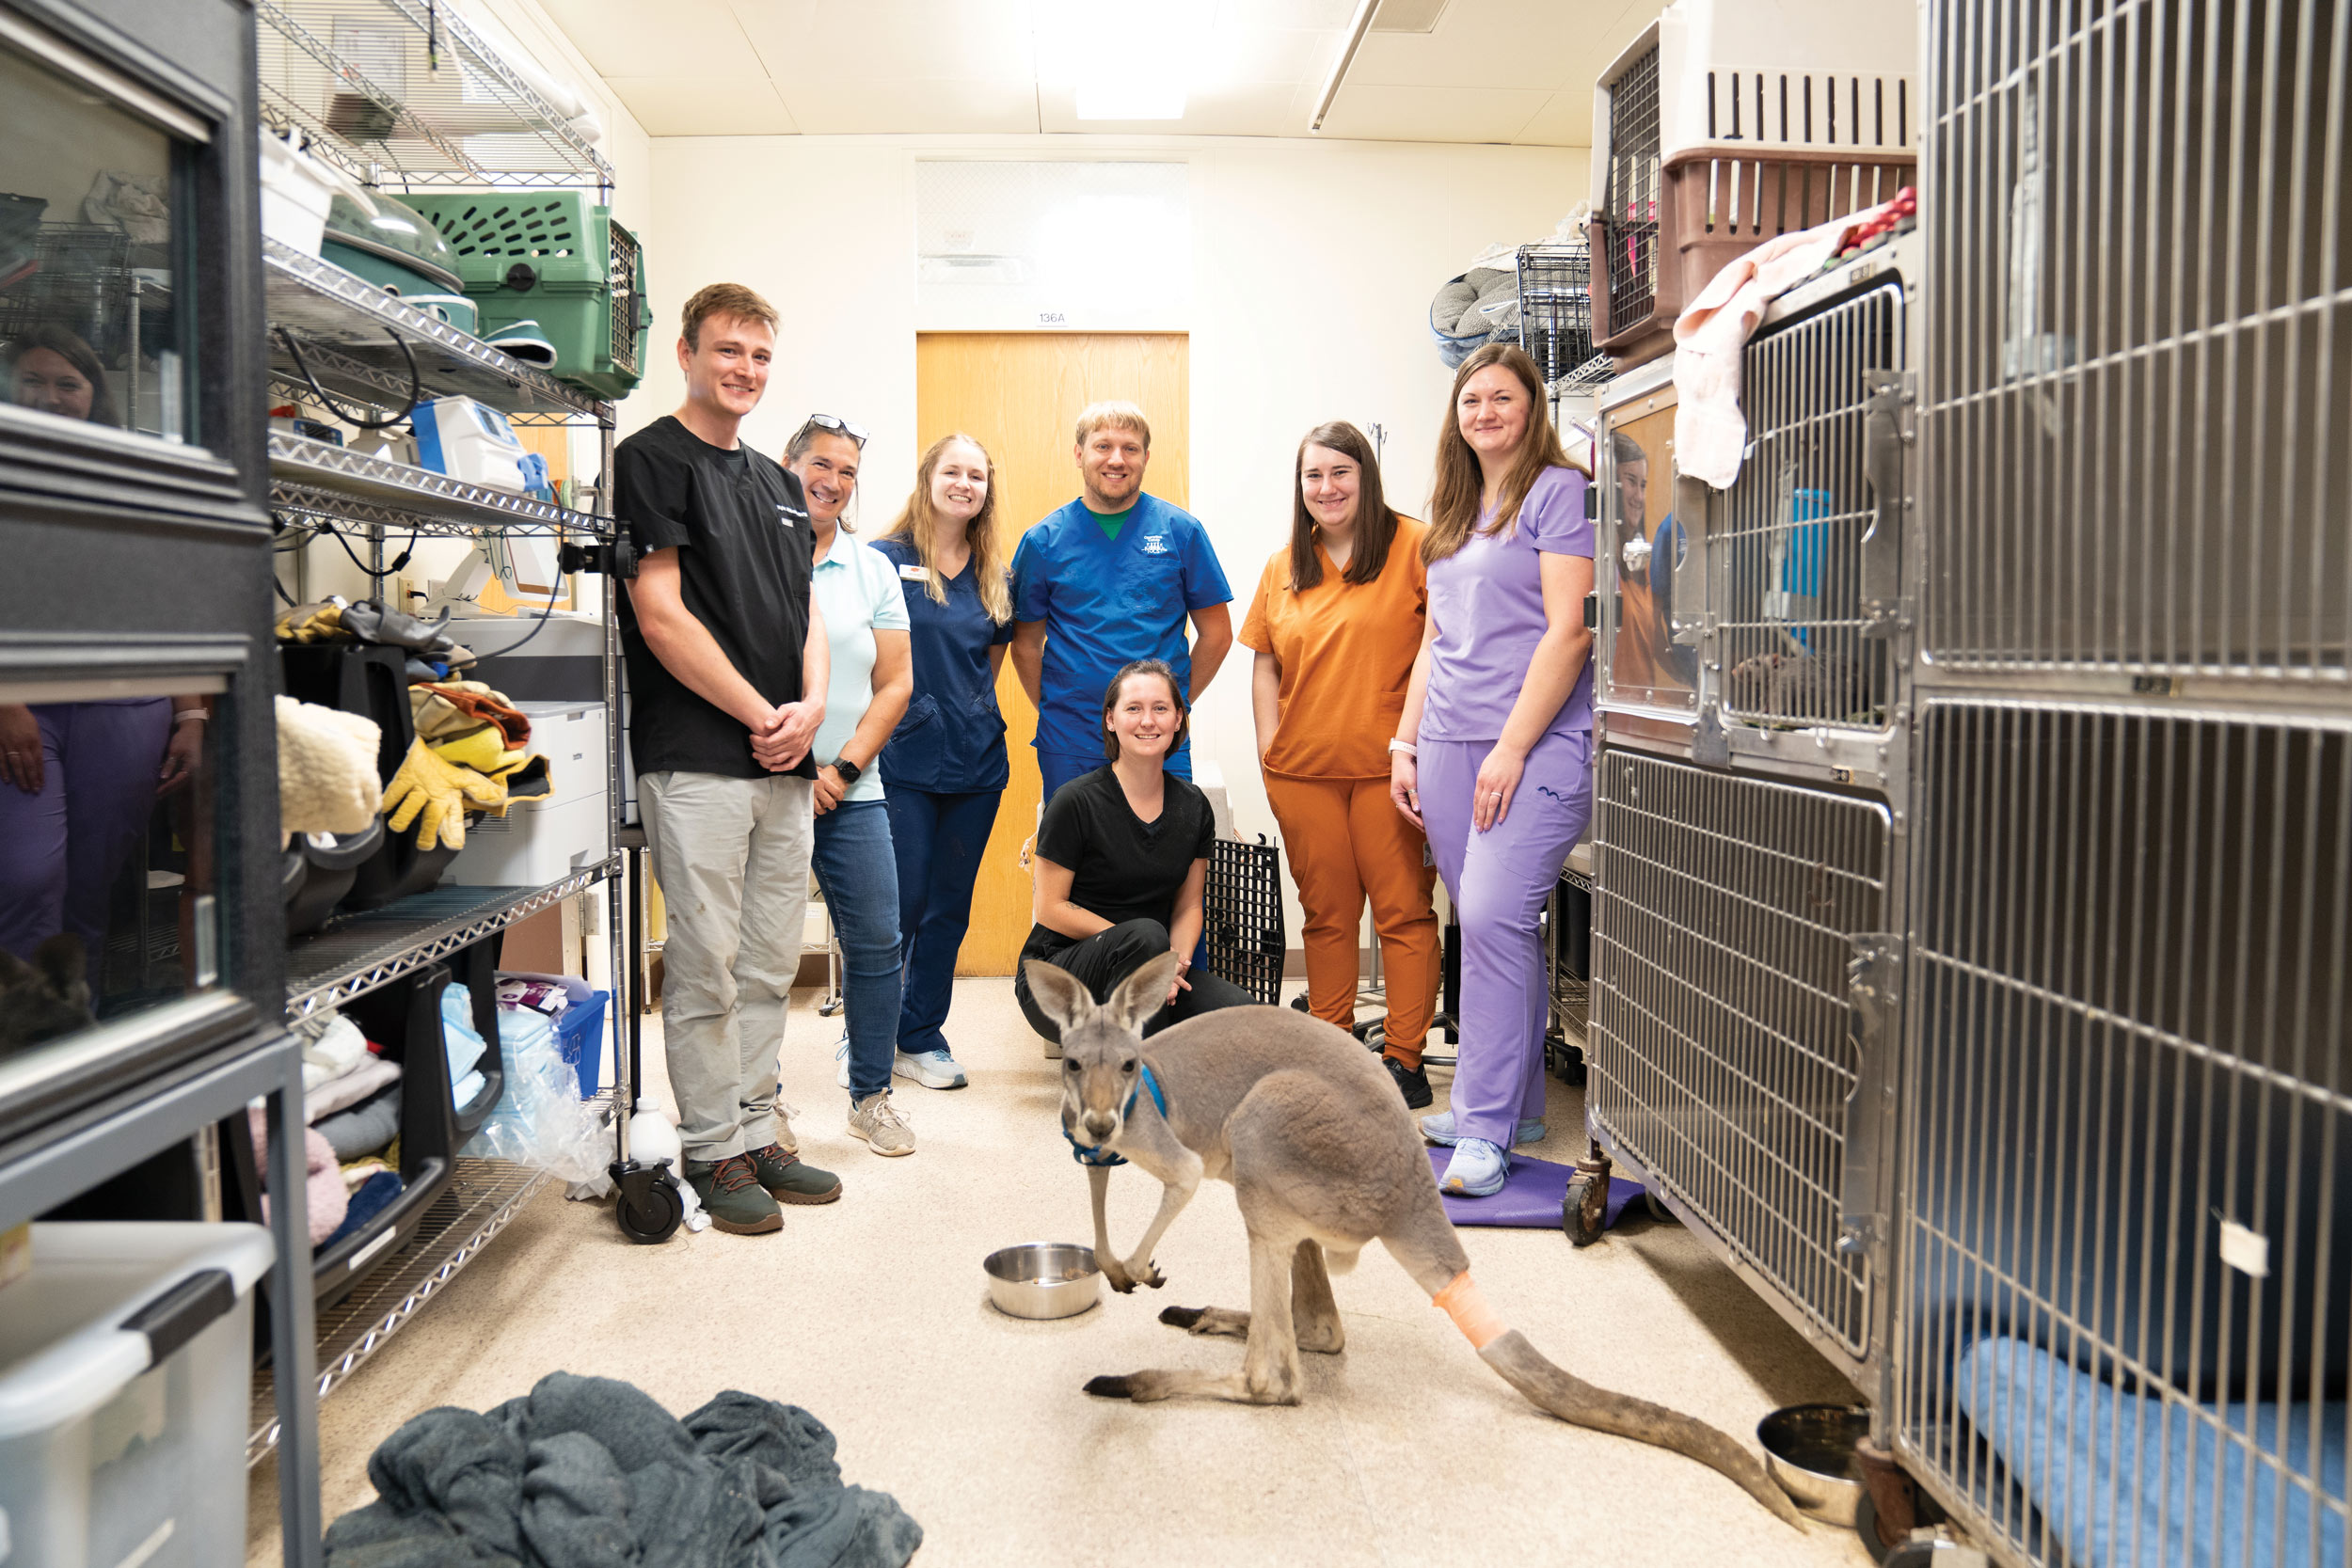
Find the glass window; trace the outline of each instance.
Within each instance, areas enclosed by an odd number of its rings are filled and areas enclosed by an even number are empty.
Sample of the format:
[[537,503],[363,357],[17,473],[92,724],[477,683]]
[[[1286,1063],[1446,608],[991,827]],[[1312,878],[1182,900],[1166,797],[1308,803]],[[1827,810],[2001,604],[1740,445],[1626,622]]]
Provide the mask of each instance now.
[[182,143],[149,120],[127,112],[101,91],[0,46],[0,103],[7,103],[10,135],[0,140],[0,367],[6,402],[55,418],[131,430],[174,442],[187,439],[188,323],[174,304],[190,293],[183,242],[190,217],[181,187]]
[[210,693],[125,696],[109,687],[0,683],[0,1056],[218,984],[221,965],[215,891],[216,747]]
[[1668,407],[1612,425],[1607,434],[1613,487],[1603,499],[1601,546],[1613,553],[1617,590],[1610,656],[1611,695],[1616,701],[1694,711],[1698,650],[1673,641],[1674,570],[1689,547],[1689,538],[1674,516],[1675,471],[1671,451],[1675,411]]

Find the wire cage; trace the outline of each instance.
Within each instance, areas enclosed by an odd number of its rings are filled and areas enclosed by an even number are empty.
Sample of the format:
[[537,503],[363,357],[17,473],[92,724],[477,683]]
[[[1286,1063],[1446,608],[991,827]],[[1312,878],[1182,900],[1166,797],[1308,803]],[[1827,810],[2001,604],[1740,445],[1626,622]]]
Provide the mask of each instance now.
[[1607,165],[1603,181],[1604,197],[1593,232],[1602,293],[1598,318],[1602,337],[1647,321],[1656,303],[1659,281],[1661,132],[1658,45],[1654,42],[1609,84]]
[[1517,253],[1519,308],[1519,342],[1536,364],[1547,387],[1556,384],[1593,359],[1590,251],[1582,245],[1542,245],[1521,246]]
[[2117,13],[1955,0],[1933,8],[1931,44],[1930,325],[1922,405],[1924,489],[1945,499],[1931,519],[1936,570],[1922,585],[1921,648],[1933,666],[1960,673],[2087,672],[2153,680],[2217,676],[2343,693],[2352,689],[2352,557],[2342,522],[2352,455],[2352,207],[2343,152],[2352,92],[2341,9],[2270,3],[2219,8],[2164,0]]
[[1855,938],[1882,929],[1889,911],[1893,819],[1884,804],[1610,747],[1598,764],[1587,1110],[1595,1132],[1815,1337],[1856,1365],[1870,1348],[1873,1284],[1866,1258],[1841,1248],[1850,1105],[1864,1064],[1850,1026],[1849,971]]
[[1204,927],[1210,970],[1267,1006],[1279,1004],[1286,957],[1286,937],[1279,848],[1261,837],[1254,843],[1224,838],[1214,839],[1203,888]]
[[1872,368],[1899,371],[1905,359],[1905,300],[1901,279],[1889,278],[1853,298],[1756,336],[1744,350],[1740,388],[1753,448],[1731,488],[1716,496],[1707,539],[1724,712],[1765,725],[1822,725],[1876,730],[1888,726],[1898,681],[1889,626],[1871,615],[1864,587],[1873,554],[1899,550],[1901,497],[1881,496],[1872,481]]
[[43,222],[34,237],[32,266],[0,293],[0,342],[40,326],[57,326],[81,338],[111,371],[127,371],[135,337],[132,314],[136,308],[130,264],[130,241],[122,230],[112,225]]
[[2352,724],[2105,704],[1932,698],[1920,703],[1903,1176],[1891,1422],[1904,1463],[2004,1558],[2084,1564],[2341,1564],[2346,1560],[2346,1379],[2352,1341],[2352,1017],[2344,960],[2352,940]]

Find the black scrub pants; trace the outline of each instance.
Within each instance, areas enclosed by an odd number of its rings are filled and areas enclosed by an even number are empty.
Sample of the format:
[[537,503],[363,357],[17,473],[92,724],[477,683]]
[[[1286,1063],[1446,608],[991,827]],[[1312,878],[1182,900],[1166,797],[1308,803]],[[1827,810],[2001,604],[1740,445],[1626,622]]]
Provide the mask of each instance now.
[[[1104,1002],[1120,982],[1153,957],[1170,951],[1168,928],[1155,920],[1137,919],[1112,927],[1048,957],[1049,960],[1084,982],[1098,1004]],[[1148,1037],[1171,1024],[1216,1009],[1253,1004],[1255,998],[1229,982],[1197,966],[1184,975],[1190,989],[1179,991],[1175,1003],[1162,1006],[1145,1022],[1141,1033]],[[1025,954],[1015,981],[1016,997],[1028,1022],[1046,1039],[1059,1043],[1058,1028],[1041,1010],[1029,988],[1025,968],[1028,955]]]

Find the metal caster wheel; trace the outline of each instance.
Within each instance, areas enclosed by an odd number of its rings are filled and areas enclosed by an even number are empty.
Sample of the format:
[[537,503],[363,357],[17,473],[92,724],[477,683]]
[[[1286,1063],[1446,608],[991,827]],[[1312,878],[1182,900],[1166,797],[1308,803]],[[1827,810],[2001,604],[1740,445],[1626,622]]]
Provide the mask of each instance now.
[[1590,1245],[1601,1239],[1605,1229],[1608,1177],[1580,1171],[1570,1178],[1564,1198],[1562,1221],[1564,1231],[1574,1246],[1581,1248]]
[[615,1167],[614,1176],[618,1188],[615,1217],[624,1234],[639,1244],[656,1244],[666,1241],[679,1228],[684,1217],[684,1203],[664,1162],[649,1168],[631,1163],[627,1168]]
[[843,998],[837,995],[831,999],[820,1002],[817,1009],[819,1016],[829,1018],[838,1015],[842,1010],[845,1003]]
[[1294,997],[1288,1005],[1292,1008],[1303,1013],[1311,1010],[1307,993],[1303,991]]

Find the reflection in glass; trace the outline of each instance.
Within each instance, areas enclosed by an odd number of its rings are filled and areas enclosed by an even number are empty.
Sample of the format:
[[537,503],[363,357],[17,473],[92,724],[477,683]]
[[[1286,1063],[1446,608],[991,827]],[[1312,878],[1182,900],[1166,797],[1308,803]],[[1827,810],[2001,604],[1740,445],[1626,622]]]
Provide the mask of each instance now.
[[0,703],[0,1053],[52,1038],[188,991],[197,899],[211,892],[210,698],[190,695],[59,702]]
[[1617,620],[1610,653],[1612,695],[1643,704],[1689,708],[1695,706],[1696,649],[1673,641],[1674,572],[1689,546],[1687,536],[1673,515],[1674,476],[1671,450],[1674,412],[1670,407],[1624,422],[1610,433],[1614,535],[1608,543],[1616,565]]
[[54,418],[135,430],[176,441],[185,438],[183,324],[175,312],[179,234],[187,218],[176,204],[172,138],[89,90],[0,47],[0,100],[8,105],[9,135],[0,139],[0,394],[7,402]]

